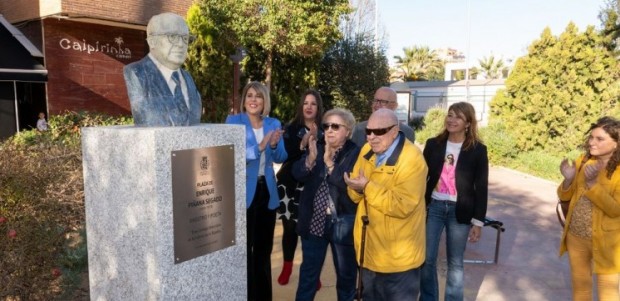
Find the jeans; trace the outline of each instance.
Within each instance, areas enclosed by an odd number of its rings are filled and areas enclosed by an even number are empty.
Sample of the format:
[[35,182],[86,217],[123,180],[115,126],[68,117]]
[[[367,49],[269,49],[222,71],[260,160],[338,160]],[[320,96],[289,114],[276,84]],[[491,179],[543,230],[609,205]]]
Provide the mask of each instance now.
[[326,218],[325,235],[321,237],[310,234],[306,237],[301,237],[302,253],[303,258],[300,268],[300,273],[298,286],[296,294],[296,301],[314,300],[316,292],[317,282],[319,281],[322,268],[326,255],[328,245],[330,245],[337,278],[336,288],[338,301],[352,301],[355,296],[357,268],[354,246],[335,243],[331,241],[331,232],[333,228],[330,218]]
[[365,301],[399,301],[416,300],[420,287],[420,268],[417,268],[402,272],[390,273],[383,273],[375,272],[365,268],[363,268],[362,274],[363,286],[362,299]]
[[445,226],[446,232],[446,247],[448,267],[445,291],[445,301],[462,301],[464,288],[463,281],[463,264],[465,248],[471,226],[468,224],[461,224],[457,222],[455,213],[456,203],[449,201],[439,201],[433,199],[428,207],[426,231],[426,260],[421,270],[421,290],[420,301],[437,301],[439,298],[437,270],[437,257],[441,235]]

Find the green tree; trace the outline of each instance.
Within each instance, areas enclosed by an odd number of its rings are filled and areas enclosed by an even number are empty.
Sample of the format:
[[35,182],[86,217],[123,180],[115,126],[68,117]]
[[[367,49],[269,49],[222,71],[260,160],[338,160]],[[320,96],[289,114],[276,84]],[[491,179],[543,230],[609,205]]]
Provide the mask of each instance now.
[[187,21],[190,32],[197,37],[196,41],[190,45],[188,52],[188,58],[185,64],[186,68],[191,74],[201,94],[204,110],[203,121],[212,122],[223,122],[232,107],[233,65],[229,56],[235,52],[238,42],[230,25],[234,16],[233,11],[219,5],[220,0],[203,0],[199,4],[195,4],[188,9]]
[[347,108],[353,113],[357,120],[366,120],[371,112],[370,102],[376,89],[387,84],[389,75],[387,60],[382,50],[375,52],[373,41],[360,35],[353,38],[344,39],[336,43],[331,49],[327,51],[321,63],[320,71],[319,86],[324,98],[326,109],[337,107]]
[[[430,76],[436,77],[444,66],[444,62],[439,58],[435,51],[431,51],[428,46],[414,46],[403,48],[404,56],[394,56],[398,70],[403,74],[403,81],[421,81],[433,79],[437,79]],[[439,79],[439,80],[443,80],[443,72]]]
[[309,88],[318,89],[319,68],[321,57],[319,56],[308,57],[288,56],[278,56],[274,62],[274,71],[272,88],[273,102],[275,104],[272,108],[273,115],[277,117],[283,122],[287,122],[293,119],[296,112],[296,107],[302,93]]
[[243,81],[256,80],[264,82],[271,90],[273,115],[285,120],[291,118],[299,95],[304,90],[317,84],[318,63],[324,51],[332,45],[340,37],[339,22],[349,11],[347,0],[314,1],[260,0],[237,1],[229,0],[199,0],[188,13],[188,23],[192,32],[198,36],[198,40],[191,48],[187,66],[201,90],[209,121],[222,121],[230,110],[232,96],[233,66],[230,57],[237,49],[243,49],[247,55],[241,64]]
[[237,1],[227,0],[221,2],[231,2],[234,7],[238,7],[238,17],[233,19],[232,25],[242,45],[254,45],[264,53],[263,78],[266,85],[271,88],[275,57],[285,56],[298,57],[311,57],[322,54],[324,50],[330,47],[340,36],[339,25],[340,21],[349,11],[348,1],[344,0],[317,1],[307,0],[294,1],[286,0],[257,0]]
[[601,20],[603,40],[603,43],[607,49],[616,53],[616,57],[618,57],[619,51],[620,29],[620,1],[616,0],[608,0],[605,6],[599,14],[599,19]]
[[478,61],[481,69],[487,79],[498,79],[502,77],[502,72],[504,68],[504,63],[502,59],[497,59],[492,55],[488,57],[484,57]]
[[591,25],[581,34],[574,24],[570,23],[562,34],[558,37],[553,36],[549,28],[545,29],[538,40],[534,41],[528,48],[529,54],[519,59],[507,80],[505,90],[499,92],[491,103],[491,120],[503,122],[514,137],[519,148],[526,151],[539,149],[562,152],[570,151],[583,142],[585,132],[593,121],[604,115],[619,115],[618,100],[620,93],[619,84],[620,70],[612,53],[603,47],[603,40]]
[[430,70],[427,74],[427,80],[430,81],[443,81],[445,78],[445,61],[442,61],[442,62],[438,68],[434,68]]
[[[272,107],[270,115],[279,119],[285,123],[294,117],[296,106],[302,93],[309,88],[316,89],[318,85],[319,67],[321,56],[317,55],[312,57],[303,57],[291,55],[276,56],[273,62],[272,83],[270,92]],[[248,48],[249,55],[252,59],[246,61],[244,66],[245,74],[245,79],[264,81],[264,74],[262,71],[264,67],[266,54],[257,44]]]

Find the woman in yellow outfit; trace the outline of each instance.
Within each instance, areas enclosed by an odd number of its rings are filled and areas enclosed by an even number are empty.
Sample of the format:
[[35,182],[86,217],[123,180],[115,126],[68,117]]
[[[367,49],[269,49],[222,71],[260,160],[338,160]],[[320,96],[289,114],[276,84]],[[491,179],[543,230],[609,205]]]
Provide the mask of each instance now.
[[585,154],[572,164],[566,159],[560,164],[560,171],[564,178],[557,191],[559,198],[564,201],[571,201],[561,241],[560,255],[567,251],[571,268],[574,301],[592,300],[593,283],[592,274],[597,274],[597,285],[599,300],[620,300],[619,282],[620,278],[620,170],[617,168],[620,162],[620,149],[618,145],[620,130],[620,121],[611,117],[603,117],[590,127],[584,144]]

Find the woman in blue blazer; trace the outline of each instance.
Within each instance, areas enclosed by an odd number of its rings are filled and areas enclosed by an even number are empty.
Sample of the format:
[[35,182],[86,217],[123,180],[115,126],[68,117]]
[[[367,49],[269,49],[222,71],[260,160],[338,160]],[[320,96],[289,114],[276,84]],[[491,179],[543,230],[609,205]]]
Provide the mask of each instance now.
[[246,132],[246,196],[247,218],[247,260],[248,300],[272,300],[271,269],[270,259],[272,250],[275,222],[276,209],[279,205],[279,200],[274,172],[273,163],[282,163],[287,157],[282,137],[281,123],[277,119],[268,117],[271,108],[269,92],[265,86],[257,82],[250,82],[244,88],[242,93],[240,113],[235,115],[227,116],[226,124],[240,124],[245,126]]

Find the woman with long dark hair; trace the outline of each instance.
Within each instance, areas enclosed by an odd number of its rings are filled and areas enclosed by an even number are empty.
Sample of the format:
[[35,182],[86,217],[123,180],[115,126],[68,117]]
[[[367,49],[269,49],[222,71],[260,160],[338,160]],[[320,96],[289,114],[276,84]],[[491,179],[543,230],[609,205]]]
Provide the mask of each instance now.
[[280,219],[283,227],[282,241],[283,259],[283,267],[278,279],[279,285],[286,285],[289,281],[292,270],[295,252],[298,241],[298,236],[295,229],[297,224],[299,200],[299,195],[304,186],[292,177],[291,170],[293,165],[306,151],[311,136],[317,139],[319,143],[323,143],[323,132],[320,128],[321,120],[323,113],[323,105],[321,95],[315,90],[309,89],[302,96],[297,106],[296,114],[294,118],[286,127],[283,136],[284,143],[288,158],[282,165],[277,174],[280,205],[277,211],[277,218]]
[[442,132],[437,136],[428,140],[425,145],[423,153],[428,167],[428,179],[426,189],[427,218],[426,239],[426,259],[421,272],[420,301],[437,301],[439,297],[439,289],[436,263],[441,234],[446,228],[446,236],[448,269],[445,290],[445,301],[463,300],[463,265],[465,248],[468,241],[475,242],[479,240],[486,215],[488,192],[488,164],[487,149],[479,137],[475,111],[471,103],[457,102],[449,107]]

